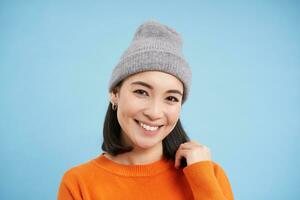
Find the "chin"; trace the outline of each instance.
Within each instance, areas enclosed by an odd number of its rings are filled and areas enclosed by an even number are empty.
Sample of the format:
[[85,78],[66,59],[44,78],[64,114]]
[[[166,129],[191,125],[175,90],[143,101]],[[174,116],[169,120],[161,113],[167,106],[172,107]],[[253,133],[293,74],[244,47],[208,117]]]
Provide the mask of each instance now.
[[151,142],[147,141],[149,142],[145,141],[142,141],[135,144],[135,145],[139,147],[139,148],[146,149],[154,147],[158,144],[157,143]]

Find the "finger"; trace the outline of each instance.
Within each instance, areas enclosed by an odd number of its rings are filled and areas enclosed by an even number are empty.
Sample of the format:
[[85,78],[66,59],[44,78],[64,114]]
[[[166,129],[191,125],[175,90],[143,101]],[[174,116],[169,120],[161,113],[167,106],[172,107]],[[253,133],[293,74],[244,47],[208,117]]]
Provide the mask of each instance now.
[[175,168],[179,168],[181,159],[182,158],[184,157],[185,159],[187,156],[188,150],[179,150],[176,152],[175,159],[175,166],[174,164]]
[[204,147],[206,146],[194,140],[191,140],[190,143],[196,145]]
[[181,159],[185,157],[182,155],[178,156],[177,157],[175,160],[175,166],[174,164],[175,168],[179,169],[178,168],[180,167]]
[[206,150],[210,150],[207,146],[203,145],[201,147]]
[[190,140],[190,143],[195,144],[201,144],[199,143],[198,142],[194,140]]
[[178,168],[178,164],[179,166],[178,162],[180,162],[177,160],[180,160],[182,156],[181,151],[183,151],[179,148],[176,153],[175,156],[175,166],[174,164],[175,168]]
[[181,149],[192,149],[194,147],[198,147],[199,145],[200,144],[188,143],[183,143],[178,147]]
[[190,141],[191,145],[200,146],[200,147],[204,147],[206,146],[202,144],[197,142],[198,141]]
[[[190,146],[197,147],[206,148],[208,147],[204,145],[195,141],[190,141],[189,147]],[[184,146],[185,146],[185,145],[184,144]]]

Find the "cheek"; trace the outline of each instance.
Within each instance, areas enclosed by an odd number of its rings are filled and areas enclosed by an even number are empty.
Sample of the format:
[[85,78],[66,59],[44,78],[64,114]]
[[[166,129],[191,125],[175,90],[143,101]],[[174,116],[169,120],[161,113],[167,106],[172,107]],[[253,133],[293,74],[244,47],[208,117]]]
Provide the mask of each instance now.
[[168,115],[169,123],[172,124],[176,124],[178,120],[180,115],[181,107],[177,107],[179,108],[169,109],[168,111]]
[[140,106],[138,101],[137,101],[132,98],[125,98],[120,101],[119,104],[119,108],[120,114],[123,118],[126,117],[136,117],[134,116],[138,113],[141,106]]

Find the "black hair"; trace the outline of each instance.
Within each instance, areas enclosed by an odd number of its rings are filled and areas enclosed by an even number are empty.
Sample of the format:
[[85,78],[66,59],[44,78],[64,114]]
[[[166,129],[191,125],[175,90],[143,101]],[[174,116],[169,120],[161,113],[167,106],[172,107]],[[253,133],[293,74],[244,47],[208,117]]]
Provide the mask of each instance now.
[[[109,104],[107,110],[104,123],[103,130],[103,139],[102,150],[114,156],[122,153],[129,152],[134,149],[132,146],[127,146],[124,144],[122,142],[121,128],[117,118],[117,111],[112,110],[111,104]],[[177,123],[171,132],[164,138],[162,142],[163,146],[163,156],[168,159],[175,161],[175,155],[180,145],[190,140],[183,128],[179,118]],[[180,168],[187,166],[186,159],[182,158],[180,161]],[[121,85],[121,83],[117,85]]]

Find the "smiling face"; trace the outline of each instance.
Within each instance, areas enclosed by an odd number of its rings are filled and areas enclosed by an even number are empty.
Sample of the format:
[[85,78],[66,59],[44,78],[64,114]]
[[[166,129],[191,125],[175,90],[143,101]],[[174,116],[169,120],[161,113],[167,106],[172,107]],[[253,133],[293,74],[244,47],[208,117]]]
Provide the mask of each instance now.
[[183,89],[183,84],[175,77],[169,74],[157,71],[148,71],[135,74],[124,80],[122,86],[115,94],[111,92],[111,102],[112,102],[118,105],[117,113],[117,117],[122,130],[123,141],[137,149],[160,148],[162,141],[173,129],[178,121],[181,109]]

